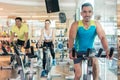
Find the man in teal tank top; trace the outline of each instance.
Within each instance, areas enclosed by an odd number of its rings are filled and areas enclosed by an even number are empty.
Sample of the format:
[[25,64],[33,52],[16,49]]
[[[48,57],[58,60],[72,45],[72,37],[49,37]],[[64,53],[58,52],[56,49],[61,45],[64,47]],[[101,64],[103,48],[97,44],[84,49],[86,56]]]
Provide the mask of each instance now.
[[[85,54],[88,48],[94,48],[93,45],[95,38],[96,35],[98,35],[99,39],[100,39],[102,44],[107,56],[108,59],[109,57],[109,53],[107,39],[106,40],[104,29],[103,31],[102,27],[98,21],[91,20],[91,18],[93,14],[93,8],[91,4],[89,3],[84,3],[82,6],[81,11],[81,15],[83,18],[82,20],[74,22],[71,26],[69,34],[69,55],[70,59],[73,59],[74,60],[74,64],[75,76],[74,80],[80,80],[80,78],[82,74],[81,65],[81,61],[79,61],[75,62],[75,59],[77,58],[73,58],[72,55],[72,49],[74,44],[75,51],[77,52],[77,55],[81,54],[81,52]],[[99,69],[98,60],[95,58],[93,58],[93,80],[98,80],[99,74]],[[72,43],[74,43],[75,40],[75,44]]]
[[85,51],[89,48],[93,48],[93,44],[95,37],[97,33],[96,32],[96,27],[95,22],[91,20],[90,23],[89,27],[87,28],[85,28],[82,22],[82,20],[80,20],[79,22],[78,20],[78,25],[76,37],[75,42],[75,49],[77,52],[84,51]]

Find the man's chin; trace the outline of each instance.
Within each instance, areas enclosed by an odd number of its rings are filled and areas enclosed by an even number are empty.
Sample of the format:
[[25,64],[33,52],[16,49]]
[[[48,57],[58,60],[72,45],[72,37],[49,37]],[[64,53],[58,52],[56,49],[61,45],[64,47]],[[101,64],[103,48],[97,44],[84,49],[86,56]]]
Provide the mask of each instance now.
[[90,22],[90,19],[84,19],[85,22]]
[[85,20],[85,22],[90,22],[90,20]]

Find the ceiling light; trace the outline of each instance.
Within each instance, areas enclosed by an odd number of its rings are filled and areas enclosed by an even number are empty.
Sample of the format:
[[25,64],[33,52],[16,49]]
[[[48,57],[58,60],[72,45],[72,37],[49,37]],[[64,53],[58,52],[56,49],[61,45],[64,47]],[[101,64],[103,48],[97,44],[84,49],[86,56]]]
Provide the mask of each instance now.
[[0,8],[0,10],[3,10],[3,8]]

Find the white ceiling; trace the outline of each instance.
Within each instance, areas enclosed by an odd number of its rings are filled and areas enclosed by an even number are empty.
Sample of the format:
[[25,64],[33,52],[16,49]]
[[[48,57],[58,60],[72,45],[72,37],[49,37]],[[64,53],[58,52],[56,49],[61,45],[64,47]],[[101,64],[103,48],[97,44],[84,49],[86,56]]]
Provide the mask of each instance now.
[[[54,17],[52,18],[58,17],[58,14],[59,12],[54,13],[50,13],[48,14],[46,10],[45,0],[0,0],[0,16],[9,16],[11,19],[11,17],[20,16],[28,18],[29,17],[33,17],[33,18],[42,16],[41,18],[48,16],[49,17]],[[74,13],[75,15],[76,1],[78,0],[58,0],[59,2],[60,12],[64,12],[66,13],[68,19],[69,18],[73,18]]]
[[[58,14],[59,12],[53,13],[47,13],[46,9],[45,0],[0,0],[0,17],[16,18],[14,17],[19,16],[20,16],[24,18],[35,19],[33,18],[38,19],[49,18],[54,19],[58,19]],[[95,0],[95,13],[93,14],[97,15],[101,15],[104,16],[102,15],[106,16],[107,15],[112,16],[116,14],[116,10],[115,12],[117,0]],[[60,12],[61,12],[65,12],[67,17],[67,19],[73,18],[75,13],[76,7],[80,5],[79,1],[80,2],[85,1],[83,0],[58,0],[59,2]]]

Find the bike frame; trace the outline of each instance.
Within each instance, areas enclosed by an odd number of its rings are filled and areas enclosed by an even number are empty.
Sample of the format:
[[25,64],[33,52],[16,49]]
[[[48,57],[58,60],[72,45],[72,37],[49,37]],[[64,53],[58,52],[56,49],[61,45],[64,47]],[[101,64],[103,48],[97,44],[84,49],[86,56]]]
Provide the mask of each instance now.
[[17,62],[19,66],[20,70],[19,71],[21,79],[22,80],[26,80],[25,71],[24,66],[21,55],[20,54],[19,49],[14,43],[14,50],[16,54],[17,59],[16,57],[17,61]]
[[47,71],[47,73],[50,71],[51,67],[51,58],[50,51],[49,47],[46,47],[46,52],[45,50],[46,56],[46,67],[45,67]]
[[[87,75],[83,74],[80,80],[93,80],[92,73],[93,73],[92,66],[92,58],[96,57],[100,57],[104,58],[107,56],[105,55],[101,55],[101,54],[103,50],[104,49],[99,49],[99,51],[97,55],[95,55],[95,51],[91,51],[91,49],[88,49],[87,51],[87,55],[82,55],[82,59],[81,57],[77,57],[80,58],[82,61],[82,68],[84,67],[88,70],[86,71],[83,71],[86,69],[82,69],[82,72],[82,73],[85,72],[83,73],[87,72]],[[109,57],[112,57],[114,49],[115,48],[111,48],[110,51]],[[72,54],[73,57],[75,57],[75,49],[73,49]],[[84,65],[87,64],[87,66]],[[88,60],[88,58],[89,58],[89,59]]]
[[[21,79],[22,80],[26,80],[27,79],[25,71],[24,66],[21,55],[19,49],[15,44],[14,46],[14,50],[16,54],[17,59],[16,57],[17,61],[17,62],[19,66],[19,71]],[[31,71],[26,73],[30,74],[29,75],[29,79],[27,80],[33,80],[33,75],[34,77],[35,72]],[[34,68],[32,67],[34,66],[30,65],[31,70]],[[33,64],[32,60],[33,61],[31,58],[31,64]],[[31,55],[31,57],[32,57],[32,56]]]
[[93,73],[92,64],[92,59],[88,59],[90,60],[82,60],[82,76],[80,80],[93,80],[92,73]]

